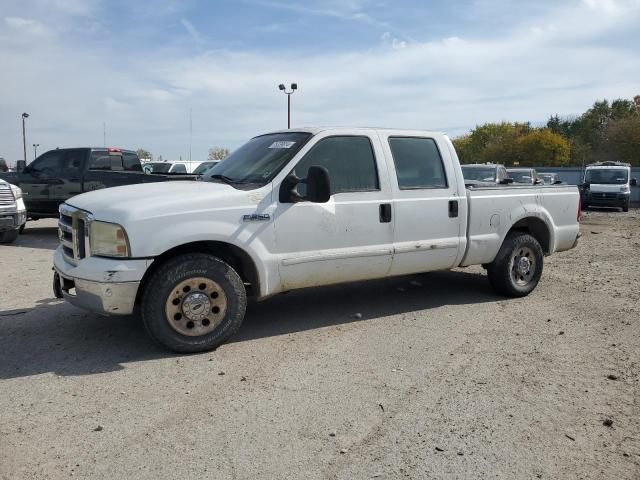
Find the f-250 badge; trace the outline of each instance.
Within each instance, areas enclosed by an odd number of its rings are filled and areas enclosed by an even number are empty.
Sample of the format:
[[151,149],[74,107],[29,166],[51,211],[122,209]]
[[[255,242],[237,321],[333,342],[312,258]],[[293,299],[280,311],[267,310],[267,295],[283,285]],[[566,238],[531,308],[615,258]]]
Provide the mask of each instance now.
[[252,214],[249,214],[243,215],[242,219],[246,222],[253,221],[266,221],[270,220],[270,215],[265,213],[260,214],[256,213]]

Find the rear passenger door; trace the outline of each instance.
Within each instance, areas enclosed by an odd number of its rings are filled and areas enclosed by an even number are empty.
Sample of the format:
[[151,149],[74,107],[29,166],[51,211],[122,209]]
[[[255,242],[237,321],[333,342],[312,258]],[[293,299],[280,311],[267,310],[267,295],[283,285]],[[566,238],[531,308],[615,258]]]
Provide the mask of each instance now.
[[[466,198],[459,198],[455,176],[447,145],[442,140],[440,145],[436,138],[381,134],[382,145],[390,162],[391,185],[393,197],[394,251],[391,274],[405,274],[451,268],[455,265],[459,250],[462,246],[461,238],[465,235],[466,225],[462,224],[460,210]],[[442,161],[445,154],[446,161]]]

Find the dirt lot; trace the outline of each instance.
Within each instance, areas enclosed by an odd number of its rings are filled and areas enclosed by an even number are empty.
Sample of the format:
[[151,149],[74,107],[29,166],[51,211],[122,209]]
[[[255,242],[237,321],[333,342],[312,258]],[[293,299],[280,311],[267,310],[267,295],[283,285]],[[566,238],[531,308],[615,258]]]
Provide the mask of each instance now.
[[582,226],[583,237],[578,248],[546,259],[543,281],[527,299],[509,300],[494,296],[480,267],[297,292],[252,305],[240,336],[212,353],[187,356],[171,355],[150,343],[138,318],[104,318],[85,313],[51,297],[51,253],[56,244],[55,221],[33,222],[14,246],[0,246],[0,479],[91,478],[119,479],[198,478],[278,479],[359,478],[585,478],[640,479],[640,420],[639,393],[640,337],[640,210],[628,212],[589,212]]

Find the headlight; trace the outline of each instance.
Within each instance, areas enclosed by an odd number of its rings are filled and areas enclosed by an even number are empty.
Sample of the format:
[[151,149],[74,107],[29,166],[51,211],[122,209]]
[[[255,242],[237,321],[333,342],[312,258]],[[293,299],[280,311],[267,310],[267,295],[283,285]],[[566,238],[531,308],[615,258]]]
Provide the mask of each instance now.
[[21,188],[15,185],[11,185],[11,189],[14,197],[16,201],[17,200],[19,199],[23,196]]
[[99,221],[94,221],[90,223],[90,249],[92,255],[112,257],[128,257],[130,253],[129,245],[125,230],[120,225]]
[[620,187],[620,192],[625,193],[630,193],[630,187],[628,185],[624,185]]

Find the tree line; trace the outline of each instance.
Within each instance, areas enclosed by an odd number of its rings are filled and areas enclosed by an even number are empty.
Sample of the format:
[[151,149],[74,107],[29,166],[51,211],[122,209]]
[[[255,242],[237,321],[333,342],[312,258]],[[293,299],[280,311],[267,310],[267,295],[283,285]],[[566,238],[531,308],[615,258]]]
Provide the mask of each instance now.
[[[229,155],[230,151],[228,148],[222,147],[213,147],[208,150],[208,161],[217,161],[221,160],[225,158]],[[153,161],[153,154],[146,150],[142,148],[137,148],[136,153],[141,160]],[[157,160],[162,161],[162,156],[159,156]]]
[[556,114],[551,116],[543,127],[534,127],[529,122],[521,123],[515,122],[487,123],[478,126],[469,133],[454,139],[453,142],[462,163],[499,163],[509,166],[513,165],[528,166],[578,166],[598,161],[622,161],[640,167],[640,94],[632,100],[622,99],[596,101],[593,106],[579,116],[571,117],[561,117]]

